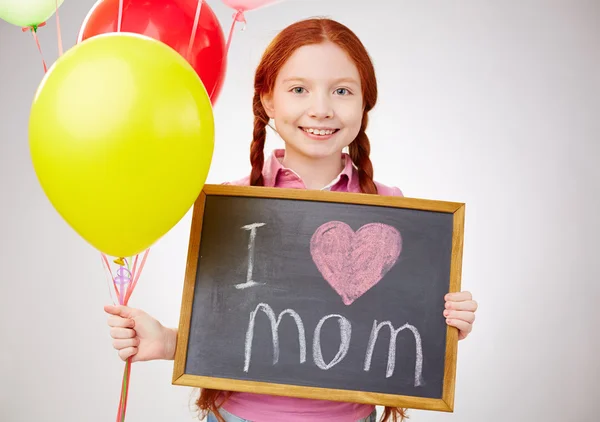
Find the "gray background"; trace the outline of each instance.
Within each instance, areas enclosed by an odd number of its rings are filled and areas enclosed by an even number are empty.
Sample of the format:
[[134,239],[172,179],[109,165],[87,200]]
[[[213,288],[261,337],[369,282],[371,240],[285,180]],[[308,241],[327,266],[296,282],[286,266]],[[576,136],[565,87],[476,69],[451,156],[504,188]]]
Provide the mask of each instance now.
[[[249,171],[248,146],[252,131],[251,103],[253,70],[267,42],[283,27],[306,16],[329,15],[351,26],[364,41],[375,61],[380,85],[380,101],[372,115],[370,130],[376,179],[402,188],[407,196],[467,202],[463,287],[473,292],[480,305],[473,335],[459,345],[455,414],[411,411],[411,422],[596,421],[597,415],[600,339],[597,306],[600,297],[598,257],[600,178],[600,2],[593,0],[481,1],[295,0],[281,3],[247,14],[247,31],[236,30],[231,47],[228,77],[216,109],[217,144],[209,181],[217,183],[243,176]],[[112,301],[98,254],[71,230],[48,203],[33,172],[27,144],[27,125],[30,103],[44,72],[32,38],[18,28],[0,21],[0,334],[0,420],[9,422],[68,421],[104,422],[115,419],[123,367],[111,345],[102,305]],[[153,248],[130,305],[140,307],[173,327],[178,321],[190,221],[189,214]],[[129,421],[194,421],[193,389],[170,386],[173,362],[151,362],[133,366],[128,411]],[[65,49],[74,45],[78,29],[94,0],[66,0],[60,12]],[[39,32],[46,59],[52,63],[57,57],[55,24],[53,20]],[[228,33],[232,12],[217,0],[210,3]],[[281,141],[269,134],[268,149],[281,146]]]

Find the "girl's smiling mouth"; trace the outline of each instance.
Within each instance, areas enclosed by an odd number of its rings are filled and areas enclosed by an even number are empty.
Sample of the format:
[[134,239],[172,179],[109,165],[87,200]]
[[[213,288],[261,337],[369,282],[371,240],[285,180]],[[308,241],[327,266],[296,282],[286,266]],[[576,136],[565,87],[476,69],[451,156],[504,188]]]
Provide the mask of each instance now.
[[330,128],[308,127],[298,127],[303,131],[305,135],[312,139],[323,140],[329,139],[331,137],[341,129],[335,128]]

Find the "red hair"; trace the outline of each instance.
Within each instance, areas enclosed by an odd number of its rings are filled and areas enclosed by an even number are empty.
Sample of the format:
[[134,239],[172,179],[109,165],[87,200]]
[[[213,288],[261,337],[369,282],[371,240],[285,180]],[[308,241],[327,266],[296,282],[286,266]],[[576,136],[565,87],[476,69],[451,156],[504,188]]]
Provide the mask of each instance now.
[[[269,118],[262,104],[261,97],[272,92],[277,75],[284,64],[295,51],[302,46],[330,42],[343,49],[356,65],[361,79],[364,111],[360,130],[353,142],[349,146],[349,154],[358,171],[361,193],[377,194],[377,188],[373,179],[373,169],[370,157],[370,144],[366,131],[368,120],[368,112],[374,107],[377,100],[377,84],[374,67],[367,51],[358,37],[347,27],[336,21],[324,18],[313,18],[294,23],[283,30],[274,38],[264,53],[255,73],[253,105],[254,119],[253,138],[250,149],[250,159],[252,167],[250,178],[250,186],[265,186],[262,172],[264,163],[264,148],[266,137],[266,127],[269,122]],[[209,412],[213,412],[220,422],[225,422],[218,412],[218,408],[232,393],[217,390],[203,389],[196,403],[204,417]],[[386,407],[381,421],[403,421],[406,417],[405,410],[400,408]]]
[[373,179],[373,169],[370,157],[370,143],[365,131],[368,123],[368,112],[374,107],[377,100],[377,85],[374,68],[368,53],[359,38],[347,27],[333,20],[315,18],[297,22],[287,27],[276,36],[267,48],[255,73],[255,91],[253,101],[254,123],[254,131],[250,151],[250,159],[252,167],[250,178],[250,186],[263,186],[264,182],[262,173],[264,161],[264,147],[266,136],[266,127],[269,122],[269,118],[261,102],[261,96],[270,94],[274,88],[276,77],[284,64],[299,47],[326,42],[332,42],[345,51],[356,65],[361,79],[364,110],[361,128],[356,138],[349,146],[350,157],[358,169],[360,188],[363,193],[377,194],[377,189]]

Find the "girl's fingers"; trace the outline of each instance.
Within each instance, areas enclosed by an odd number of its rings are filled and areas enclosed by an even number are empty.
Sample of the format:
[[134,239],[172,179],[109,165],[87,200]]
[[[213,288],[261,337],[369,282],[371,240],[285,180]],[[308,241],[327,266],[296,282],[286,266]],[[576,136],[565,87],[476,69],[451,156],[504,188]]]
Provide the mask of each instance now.
[[478,306],[477,302],[473,300],[469,300],[465,301],[450,301],[446,302],[445,307],[445,308],[450,310],[465,311],[475,312],[477,310]]
[[460,292],[449,293],[445,296],[445,300],[448,301],[457,301],[455,302],[467,301],[472,300],[472,294],[468,291],[464,291]]
[[124,318],[117,316],[109,316],[107,322],[110,327],[132,328],[134,327],[134,320],[128,318]]
[[128,348],[120,349],[118,353],[120,358],[124,361],[126,360],[137,353],[137,347],[126,347]]
[[118,316],[126,318],[130,318],[134,316],[134,312],[135,313],[133,309],[123,305],[105,305],[104,307],[104,311],[112,315]]
[[114,327],[110,329],[110,334],[113,339],[127,339],[136,337],[136,332],[132,329],[118,327]]
[[470,323],[468,324],[473,324],[475,320],[475,312],[461,311],[445,310],[443,314],[446,318],[451,319],[456,319],[464,321]]
[[113,347],[118,350],[121,350],[132,347],[137,348],[138,345],[139,347],[139,339],[137,338],[131,338],[127,339],[117,339],[113,340]]
[[446,320],[447,324],[451,326],[453,326],[459,329],[460,331],[459,335],[459,339],[463,339],[464,338],[470,333],[472,329],[472,325],[469,323],[465,321],[458,319],[451,319],[451,318]]

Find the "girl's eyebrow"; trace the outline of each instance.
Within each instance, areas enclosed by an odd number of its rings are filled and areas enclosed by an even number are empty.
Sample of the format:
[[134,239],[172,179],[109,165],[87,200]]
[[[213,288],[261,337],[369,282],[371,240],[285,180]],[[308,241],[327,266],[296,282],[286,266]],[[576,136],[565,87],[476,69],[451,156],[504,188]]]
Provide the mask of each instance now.
[[[360,85],[359,81],[352,77],[344,77],[333,80],[332,84],[348,83],[358,85]],[[298,82],[303,83],[307,83],[308,81],[307,79],[300,77],[290,77],[283,80],[282,83]]]
[[297,82],[304,83],[308,81],[304,78],[298,77],[289,77],[285,79],[281,82],[284,83]]

